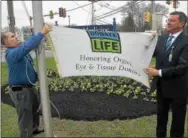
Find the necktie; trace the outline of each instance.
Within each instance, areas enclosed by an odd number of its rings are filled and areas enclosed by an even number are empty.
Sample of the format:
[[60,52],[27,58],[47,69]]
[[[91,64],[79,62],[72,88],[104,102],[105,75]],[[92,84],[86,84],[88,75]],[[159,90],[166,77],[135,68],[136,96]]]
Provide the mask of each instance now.
[[169,37],[166,44],[165,53],[170,49],[172,42],[172,38],[173,40],[174,36],[169,36]]

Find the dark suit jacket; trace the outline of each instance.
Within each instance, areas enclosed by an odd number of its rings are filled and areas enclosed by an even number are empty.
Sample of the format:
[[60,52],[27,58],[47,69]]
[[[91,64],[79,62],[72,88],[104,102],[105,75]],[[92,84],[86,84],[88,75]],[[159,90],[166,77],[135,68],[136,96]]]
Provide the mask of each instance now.
[[169,62],[169,56],[171,49],[166,53],[165,52],[165,47],[168,37],[168,35],[162,36],[159,37],[156,47],[154,55],[156,58],[156,68],[158,69],[162,69],[162,77],[156,77],[156,82],[157,90],[161,92],[163,97],[175,99],[178,98],[185,98],[188,94],[188,36],[185,36],[182,32],[171,45],[175,47],[174,48],[172,54],[172,60],[173,61]]

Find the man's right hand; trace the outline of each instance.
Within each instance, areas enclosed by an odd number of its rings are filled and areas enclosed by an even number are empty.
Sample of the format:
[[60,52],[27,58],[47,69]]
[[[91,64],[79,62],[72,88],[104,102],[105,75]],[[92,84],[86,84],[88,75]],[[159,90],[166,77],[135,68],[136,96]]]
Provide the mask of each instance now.
[[45,35],[49,33],[52,29],[52,25],[48,24],[44,24],[43,28],[41,29],[41,33]]

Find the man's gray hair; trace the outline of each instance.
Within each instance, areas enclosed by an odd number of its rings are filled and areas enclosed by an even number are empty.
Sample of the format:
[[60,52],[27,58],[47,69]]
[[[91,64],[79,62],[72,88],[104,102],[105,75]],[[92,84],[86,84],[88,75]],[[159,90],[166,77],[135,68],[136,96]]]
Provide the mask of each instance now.
[[2,32],[1,35],[1,45],[5,45],[5,41],[7,37],[5,34],[8,32]]

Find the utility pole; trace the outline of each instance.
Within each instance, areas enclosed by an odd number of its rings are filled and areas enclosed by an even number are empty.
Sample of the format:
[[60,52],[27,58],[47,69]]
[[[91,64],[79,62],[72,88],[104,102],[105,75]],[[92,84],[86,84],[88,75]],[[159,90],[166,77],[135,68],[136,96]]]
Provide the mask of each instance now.
[[155,13],[155,4],[154,0],[151,0],[152,6],[152,14]]
[[152,8],[152,28],[153,32],[155,30],[157,30],[156,18],[155,7],[155,1],[153,0],[151,0]]
[[94,15],[95,10],[94,6],[94,2],[97,2],[97,0],[88,0],[91,1],[91,14],[92,12],[91,19],[91,24],[94,25],[95,23],[95,13]]
[[160,36],[161,34],[162,28],[162,24],[163,14],[159,12],[157,13],[156,14],[156,20],[157,18],[156,22],[157,28],[157,32]]
[[92,15],[91,20],[92,25],[94,25],[94,0],[91,1],[92,3],[91,7],[92,5],[91,10]]
[[58,21],[55,21],[55,26],[59,26]]
[[69,25],[70,28],[70,15],[68,15]]
[[116,32],[116,18],[113,18],[113,31]]
[[7,1],[8,15],[9,28],[9,32],[10,31],[14,33],[15,33],[15,20],[13,6],[13,1],[11,0],[9,1]]
[[[51,116],[51,111],[49,97],[49,92],[47,84],[46,72],[45,57],[45,53],[44,44],[43,46],[44,41],[42,41],[40,46],[37,49],[37,53],[38,67],[39,75],[40,93],[41,97],[42,109],[44,120],[44,125],[45,133],[46,137],[54,137],[52,129]],[[34,32],[36,33],[40,31],[43,25],[43,17],[42,12],[43,14],[42,5],[42,1],[32,1],[33,14],[34,28]]]

